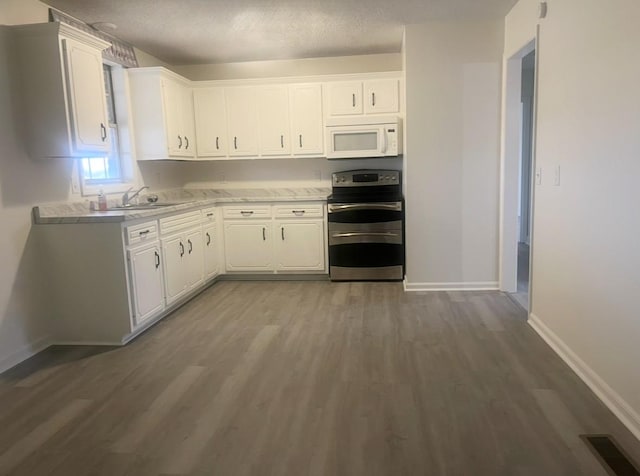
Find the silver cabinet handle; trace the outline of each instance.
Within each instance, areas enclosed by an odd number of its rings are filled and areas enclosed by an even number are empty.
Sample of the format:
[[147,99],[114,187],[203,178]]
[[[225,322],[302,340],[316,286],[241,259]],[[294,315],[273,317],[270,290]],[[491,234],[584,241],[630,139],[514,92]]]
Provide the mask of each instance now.
[[396,237],[401,236],[397,233],[385,232],[351,232],[349,233],[341,233],[333,234],[332,237],[335,238],[358,237],[363,236]]
[[105,142],[107,135],[107,133],[105,125],[102,123],[100,123],[101,131],[101,138],[102,142]]
[[292,213],[297,216],[302,216],[304,215],[306,211],[304,210],[292,210]]
[[375,92],[372,92],[372,106],[376,107],[375,106],[376,104],[375,93]]
[[219,150],[219,137],[216,137],[216,150]]
[[250,216],[255,212],[251,210],[247,211],[240,211],[241,215],[246,216]]
[[299,145],[301,149],[303,146],[302,135],[301,133],[299,136]]
[[266,228],[264,227],[263,226],[262,231],[263,241],[266,241]]
[[178,134],[179,148],[182,148],[182,137],[179,135]]
[[189,245],[189,249],[188,253],[191,254],[193,250],[193,244],[191,240],[189,238],[187,241]]
[[206,233],[207,241],[206,245],[209,246],[211,243],[211,236],[207,231]]
[[207,217],[211,217],[214,216],[214,213],[211,212],[206,214]]
[[354,92],[352,95],[352,107],[355,108],[356,104],[356,96]]
[[281,227],[281,237],[283,241],[285,240],[284,227]]
[[154,251],[155,259],[155,268],[158,269],[160,265],[160,256],[158,252],[156,251]]
[[184,256],[185,250],[184,245],[181,241],[179,244],[180,250],[180,257]]
[[336,212],[340,212],[352,210],[384,210],[401,211],[402,209],[401,203],[368,203],[366,204],[350,204],[340,205],[330,204],[328,208],[329,213]]
[[238,150],[237,149],[237,136],[234,136],[234,149]]
[[141,236],[141,237],[146,235],[150,233],[150,230],[148,229],[144,230],[139,232],[139,236]]
[[186,146],[185,145],[185,149],[186,151],[189,147],[189,140],[187,136],[185,136]]

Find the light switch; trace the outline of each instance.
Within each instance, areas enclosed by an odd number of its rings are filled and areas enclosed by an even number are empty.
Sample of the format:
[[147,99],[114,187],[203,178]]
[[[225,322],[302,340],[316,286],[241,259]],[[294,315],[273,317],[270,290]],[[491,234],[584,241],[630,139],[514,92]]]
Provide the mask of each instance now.
[[535,177],[535,181],[536,185],[542,185],[542,167],[538,167],[536,168]]
[[559,186],[560,184],[560,165],[557,165],[554,169],[554,186]]

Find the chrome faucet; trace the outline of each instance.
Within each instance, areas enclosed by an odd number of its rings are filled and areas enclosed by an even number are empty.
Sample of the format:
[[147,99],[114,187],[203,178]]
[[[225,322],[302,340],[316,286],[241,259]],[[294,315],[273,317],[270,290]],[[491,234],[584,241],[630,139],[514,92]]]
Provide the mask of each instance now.
[[144,189],[148,189],[150,187],[146,186],[142,186],[141,188],[136,191],[130,196],[128,193],[132,191],[134,187],[129,188],[123,195],[122,198],[122,206],[125,207],[132,205],[129,203],[140,194]]

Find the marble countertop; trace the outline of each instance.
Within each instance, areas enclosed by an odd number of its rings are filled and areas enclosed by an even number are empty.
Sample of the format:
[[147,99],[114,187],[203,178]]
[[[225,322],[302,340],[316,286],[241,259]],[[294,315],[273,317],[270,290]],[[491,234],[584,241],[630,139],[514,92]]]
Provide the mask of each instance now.
[[[268,189],[224,189],[212,190],[198,189],[176,190],[155,193],[159,198],[158,203],[170,203],[174,205],[141,210],[121,210],[112,208],[107,211],[90,211],[89,202],[71,202],[39,205],[33,208],[33,214],[34,222],[38,224],[100,223],[120,222],[158,216],[198,208],[228,203],[248,203],[271,202],[304,201],[325,201],[331,192],[331,188],[272,188]],[[117,201],[110,201],[108,206],[113,207],[117,206]],[[141,203],[145,202],[145,196],[142,196]]]

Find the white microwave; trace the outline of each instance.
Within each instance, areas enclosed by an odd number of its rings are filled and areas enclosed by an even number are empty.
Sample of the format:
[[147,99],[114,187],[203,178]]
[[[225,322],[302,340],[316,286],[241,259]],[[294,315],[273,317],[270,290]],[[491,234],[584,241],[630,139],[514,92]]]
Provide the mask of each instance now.
[[392,116],[373,116],[369,117],[329,118],[326,122],[327,159],[350,158],[388,157],[397,156],[402,152],[402,136],[400,132],[400,121],[398,117]]

